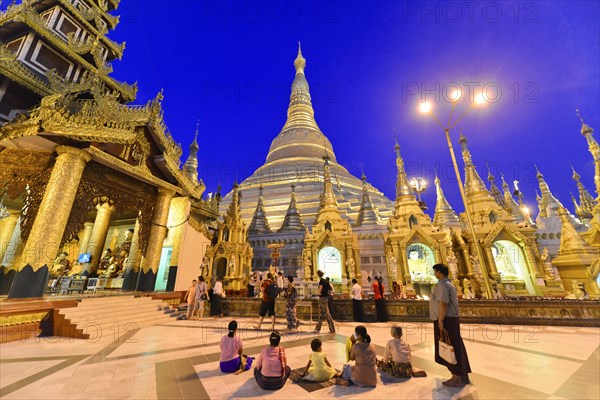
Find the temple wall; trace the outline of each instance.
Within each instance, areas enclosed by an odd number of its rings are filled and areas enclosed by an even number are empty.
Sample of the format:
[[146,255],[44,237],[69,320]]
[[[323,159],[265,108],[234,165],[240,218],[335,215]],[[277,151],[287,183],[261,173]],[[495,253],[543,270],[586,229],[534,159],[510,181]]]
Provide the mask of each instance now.
[[[202,262],[206,249],[210,244],[210,240],[201,233],[195,230],[187,223],[183,226],[180,244],[181,249],[179,253],[178,264],[178,270],[174,289],[175,291],[188,289],[192,280],[197,278],[199,274],[199,268]],[[172,265],[176,261],[172,259]]]

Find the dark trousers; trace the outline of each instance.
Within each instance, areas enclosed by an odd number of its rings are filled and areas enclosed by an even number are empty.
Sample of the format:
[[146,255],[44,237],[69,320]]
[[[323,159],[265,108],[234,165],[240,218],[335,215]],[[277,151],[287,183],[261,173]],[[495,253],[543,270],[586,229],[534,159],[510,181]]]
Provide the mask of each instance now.
[[454,348],[457,361],[455,365],[449,363],[439,356],[439,341],[440,333],[437,320],[433,322],[434,326],[435,358],[436,362],[447,367],[452,374],[467,377],[471,370],[465,346],[461,336],[460,330],[459,317],[444,317],[444,328],[448,333],[451,344]]
[[376,300],[375,300],[377,319],[378,322],[386,322],[388,321],[388,317],[386,308],[385,299],[378,299]]
[[353,313],[354,321],[357,322],[364,322],[364,309],[363,305],[362,300],[357,300],[353,299],[352,301],[353,309]]

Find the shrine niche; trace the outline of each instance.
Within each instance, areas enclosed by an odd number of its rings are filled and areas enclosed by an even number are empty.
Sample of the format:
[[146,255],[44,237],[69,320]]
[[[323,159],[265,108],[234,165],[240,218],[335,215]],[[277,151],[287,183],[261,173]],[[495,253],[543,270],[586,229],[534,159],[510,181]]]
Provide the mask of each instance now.
[[329,277],[339,293],[349,293],[349,284],[353,278],[360,280],[361,276],[360,263],[360,254],[357,235],[352,230],[350,223],[340,215],[335,195],[332,187],[329,157],[324,156],[324,185],[317,217],[312,229],[306,228],[304,239],[304,249],[303,253],[304,265],[304,279],[317,280],[317,271],[329,272]]
[[252,263],[253,251],[248,239],[246,223],[241,219],[240,207],[241,195],[238,190],[238,185],[234,184],[231,203],[223,217],[223,221],[217,221],[211,244],[206,251],[202,269],[211,282],[215,281],[217,277],[223,280],[224,288],[228,290],[240,290],[245,289],[246,284],[250,277],[250,271]]

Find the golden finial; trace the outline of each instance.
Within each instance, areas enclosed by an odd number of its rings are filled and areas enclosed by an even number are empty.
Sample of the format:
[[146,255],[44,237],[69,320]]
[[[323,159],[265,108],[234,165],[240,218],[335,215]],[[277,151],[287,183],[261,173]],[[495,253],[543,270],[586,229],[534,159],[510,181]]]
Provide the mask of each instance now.
[[300,41],[299,43],[298,41],[298,53],[296,58],[294,62],[294,66],[297,74],[300,73],[304,74],[304,69],[306,65],[306,61],[302,54]]
[[585,123],[580,113],[579,109],[576,109],[576,114],[582,124],[581,131],[581,133],[585,136],[592,133],[594,131],[593,130],[590,126]]

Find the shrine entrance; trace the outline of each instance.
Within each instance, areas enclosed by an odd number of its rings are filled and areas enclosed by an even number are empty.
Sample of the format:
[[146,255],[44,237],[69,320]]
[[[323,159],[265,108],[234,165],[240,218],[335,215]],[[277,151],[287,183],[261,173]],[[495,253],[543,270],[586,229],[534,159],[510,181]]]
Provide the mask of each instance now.
[[435,263],[435,256],[432,248],[422,243],[412,243],[407,248],[407,256],[408,266],[414,288],[417,295],[424,296],[429,296],[433,285],[437,282],[432,268]]
[[329,277],[332,282],[337,283],[341,283],[342,277],[342,261],[340,251],[336,247],[330,246],[325,246],[319,250],[318,255],[318,268],[323,272],[325,277]]
[[222,279],[225,277],[227,270],[227,259],[223,257],[221,257],[215,261],[213,272],[214,270],[216,273],[215,275],[214,273],[212,278],[218,277]]
[[502,282],[508,291],[526,291],[531,295],[535,294],[533,283],[527,270],[527,264],[525,256],[520,246],[513,242],[508,240],[498,240],[493,243],[491,248],[495,263]]

